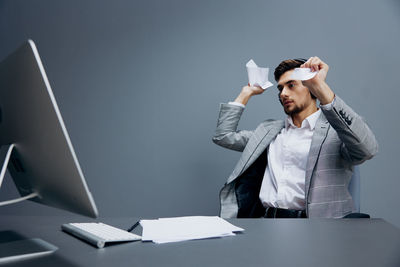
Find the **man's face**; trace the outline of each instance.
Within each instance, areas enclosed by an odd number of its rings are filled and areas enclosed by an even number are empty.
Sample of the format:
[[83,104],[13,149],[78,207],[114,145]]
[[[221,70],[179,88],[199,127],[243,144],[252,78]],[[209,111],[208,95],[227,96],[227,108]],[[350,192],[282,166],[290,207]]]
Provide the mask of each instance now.
[[293,115],[302,111],[306,109],[310,105],[315,104],[307,87],[306,88],[300,80],[293,80],[289,78],[294,70],[289,70],[282,75],[279,80],[277,86],[280,93],[279,94],[280,101],[283,107],[286,114],[289,115]]

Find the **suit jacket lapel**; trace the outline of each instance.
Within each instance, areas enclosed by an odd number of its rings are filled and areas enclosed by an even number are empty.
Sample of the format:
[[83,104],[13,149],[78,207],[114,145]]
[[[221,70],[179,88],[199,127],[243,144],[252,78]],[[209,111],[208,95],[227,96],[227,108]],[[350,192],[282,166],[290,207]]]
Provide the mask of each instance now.
[[318,158],[319,158],[319,154],[321,149],[322,144],[326,138],[330,125],[323,113],[322,112],[317,121],[312,139],[307,163],[306,167],[305,182],[305,196],[307,201],[307,199],[311,181],[311,177]]
[[245,150],[244,150],[240,159],[234,170],[226,183],[229,183],[235,179],[243,173],[261,154],[267,147],[271,142],[274,139],[284,126],[284,121],[278,121],[272,125],[263,126],[259,131],[255,132],[256,137],[248,143]]

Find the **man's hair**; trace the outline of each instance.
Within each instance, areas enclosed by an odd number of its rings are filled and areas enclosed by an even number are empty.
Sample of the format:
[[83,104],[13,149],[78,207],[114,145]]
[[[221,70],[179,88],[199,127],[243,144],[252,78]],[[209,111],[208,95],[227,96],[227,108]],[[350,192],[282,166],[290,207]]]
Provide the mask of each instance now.
[[[278,82],[280,78],[284,73],[288,71],[299,67],[307,61],[306,59],[302,58],[299,58],[295,59],[288,59],[283,61],[275,68],[274,75],[276,82]],[[317,98],[310,92],[312,98],[315,99]]]

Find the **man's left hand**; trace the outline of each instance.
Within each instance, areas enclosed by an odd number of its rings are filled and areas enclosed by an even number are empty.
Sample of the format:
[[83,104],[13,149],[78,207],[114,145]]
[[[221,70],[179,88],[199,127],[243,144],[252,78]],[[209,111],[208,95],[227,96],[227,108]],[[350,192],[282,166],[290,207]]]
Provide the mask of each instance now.
[[313,78],[309,80],[303,81],[304,86],[308,88],[313,95],[317,97],[321,104],[327,104],[333,102],[334,94],[325,81],[329,68],[329,66],[318,57],[312,57],[299,67],[304,68],[309,68],[313,71],[319,71]]

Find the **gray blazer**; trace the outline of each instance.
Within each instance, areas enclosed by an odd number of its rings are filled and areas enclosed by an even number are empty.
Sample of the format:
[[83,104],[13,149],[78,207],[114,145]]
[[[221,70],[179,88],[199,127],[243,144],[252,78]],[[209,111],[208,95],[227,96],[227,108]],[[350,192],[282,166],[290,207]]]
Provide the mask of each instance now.
[[[323,110],[317,122],[312,139],[306,170],[305,183],[306,212],[309,218],[321,217],[330,218],[340,218],[354,211],[354,206],[352,198],[348,190],[348,185],[352,175],[354,165],[360,164],[366,160],[371,158],[378,152],[378,145],[374,135],[362,118],[341,100],[337,95],[330,110]],[[237,126],[244,108],[228,104],[221,104],[216,132],[213,138],[213,142],[226,148],[243,152],[233,171],[220,192],[221,211],[220,216],[224,218],[237,218],[238,208],[235,186],[238,177],[253,163],[275,138],[284,126],[284,121],[270,120],[263,121],[254,131],[237,131]]]

